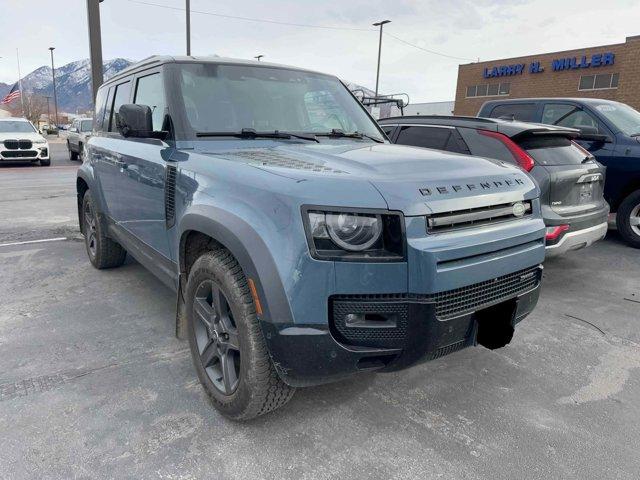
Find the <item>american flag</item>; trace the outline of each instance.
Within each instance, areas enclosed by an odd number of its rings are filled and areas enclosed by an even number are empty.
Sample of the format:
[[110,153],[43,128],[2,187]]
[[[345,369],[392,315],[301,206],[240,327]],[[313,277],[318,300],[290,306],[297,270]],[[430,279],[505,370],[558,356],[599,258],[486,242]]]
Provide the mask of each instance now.
[[16,83],[12,88],[8,94],[0,101],[0,104],[8,104],[14,100],[14,99],[19,98],[21,94],[18,83]]

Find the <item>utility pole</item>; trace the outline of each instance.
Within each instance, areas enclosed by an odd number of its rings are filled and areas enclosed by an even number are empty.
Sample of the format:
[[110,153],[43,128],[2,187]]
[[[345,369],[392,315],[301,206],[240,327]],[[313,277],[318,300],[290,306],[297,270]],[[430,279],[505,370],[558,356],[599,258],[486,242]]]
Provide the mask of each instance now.
[[55,47],[49,47],[49,48],[51,55],[52,73],[53,83],[54,105],[55,118],[56,132],[57,130],[58,120],[57,97],[56,89],[55,70],[53,54]]
[[18,48],[16,48],[17,67],[18,73],[18,82],[20,93],[22,112],[23,117],[26,117],[25,110],[25,105],[24,100],[25,92],[23,91],[21,77],[20,67],[19,52]]
[[44,97],[47,99],[47,113],[48,123],[51,128],[51,124],[50,107],[50,101],[51,97],[49,96]]
[[379,45],[377,65],[376,82],[375,93],[375,97],[378,98],[379,82],[380,65],[381,59],[381,49],[382,43],[383,25],[392,22],[389,20],[384,20],[373,24],[373,26],[380,26],[379,41]]
[[92,91],[94,104],[98,89],[103,84],[103,66],[101,40],[100,11],[100,3],[104,0],[87,0],[88,32],[89,36],[90,56],[92,83]]
[[260,54],[256,56],[253,57],[256,59],[258,60],[256,61],[260,61],[262,57],[263,59],[264,55]]
[[186,54],[187,56],[191,56],[191,40],[190,11],[190,0],[186,0]]

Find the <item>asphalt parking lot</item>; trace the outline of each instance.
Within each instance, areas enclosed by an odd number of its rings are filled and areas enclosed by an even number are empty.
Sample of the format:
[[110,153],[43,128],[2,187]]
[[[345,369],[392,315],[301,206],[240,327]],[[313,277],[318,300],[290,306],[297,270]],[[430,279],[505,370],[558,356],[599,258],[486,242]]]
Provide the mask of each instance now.
[[[240,424],[223,419],[209,404],[197,380],[186,345],[174,337],[174,299],[172,293],[133,260],[118,269],[100,272],[89,265],[77,227],[75,199],[75,170],[79,164],[68,161],[63,143],[52,144],[52,167],[0,167],[0,397],[0,478],[241,478],[320,479],[328,478],[613,479],[637,478],[640,467],[637,447],[640,443],[640,252],[624,245],[612,231],[606,241],[546,264],[543,291],[537,310],[520,325],[511,344],[497,352],[475,347],[399,373],[360,376],[342,383],[300,390],[288,406],[250,423]],[[23,243],[52,238],[46,243]]]

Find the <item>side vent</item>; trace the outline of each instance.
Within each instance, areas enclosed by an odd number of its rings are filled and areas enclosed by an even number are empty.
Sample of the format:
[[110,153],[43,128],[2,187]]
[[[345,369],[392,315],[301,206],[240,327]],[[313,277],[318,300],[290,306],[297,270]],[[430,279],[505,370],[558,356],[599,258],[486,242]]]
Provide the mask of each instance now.
[[165,215],[167,228],[173,227],[175,223],[175,201],[176,179],[177,170],[175,166],[168,165],[166,169],[165,188]]

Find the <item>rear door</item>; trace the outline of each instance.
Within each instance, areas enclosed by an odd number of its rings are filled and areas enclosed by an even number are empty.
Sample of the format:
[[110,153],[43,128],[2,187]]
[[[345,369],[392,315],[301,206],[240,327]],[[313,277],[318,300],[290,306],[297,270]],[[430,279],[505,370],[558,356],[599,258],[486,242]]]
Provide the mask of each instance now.
[[523,138],[513,140],[535,160],[536,168],[543,168],[549,175],[549,203],[553,211],[564,216],[571,216],[598,210],[606,206],[603,194],[605,175],[605,169],[598,163],[582,148],[567,138],[558,136],[530,135]]

